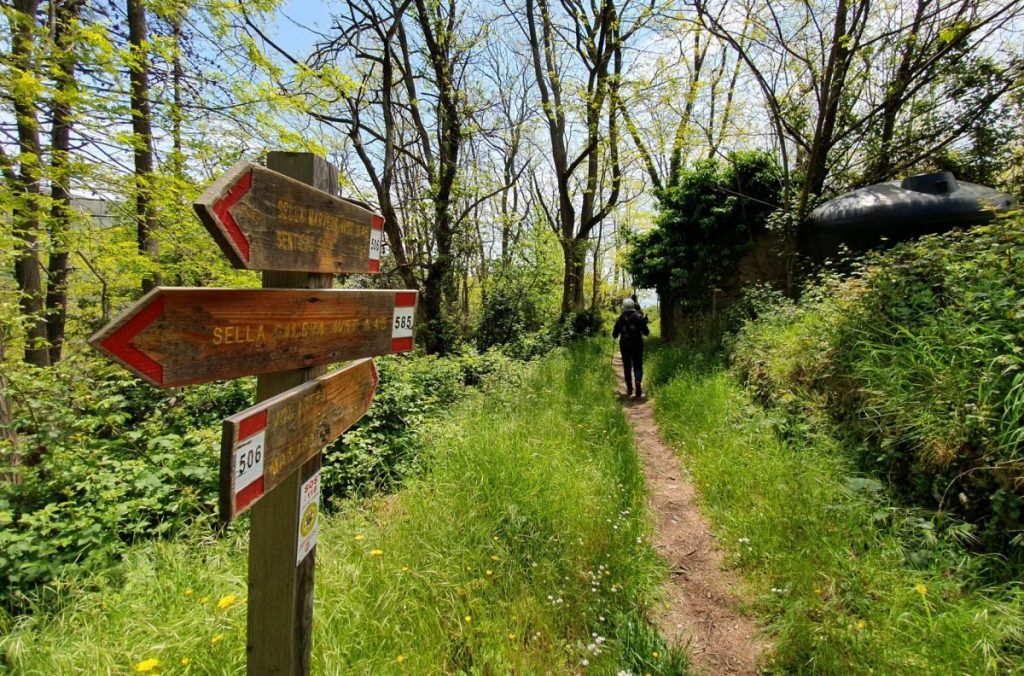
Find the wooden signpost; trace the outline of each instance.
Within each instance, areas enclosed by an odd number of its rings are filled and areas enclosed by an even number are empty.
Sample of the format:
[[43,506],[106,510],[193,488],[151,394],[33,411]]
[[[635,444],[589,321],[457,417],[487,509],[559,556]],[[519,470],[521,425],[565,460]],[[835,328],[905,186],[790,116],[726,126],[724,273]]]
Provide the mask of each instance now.
[[364,359],[266,400],[224,421],[221,460],[220,514],[223,522],[229,522],[271,490],[355,423],[369,408],[377,383],[377,373],[372,360]]
[[92,338],[89,343],[155,386],[172,387],[257,374],[257,405],[224,421],[221,462],[221,517],[226,523],[248,508],[251,513],[247,642],[248,674],[309,674],[315,561],[320,488],[320,452],[369,409],[378,379],[373,363],[366,358],[324,376],[326,363],[412,350],[417,291],[330,290],[333,273],[378,273],[384,219],[360,206],[333,196],[338,183],[336,170],[319,157],[304,153],[269,153],[267,168],[248,163],[237,163],[196,200],[195,210],[234,266],[263,271],[263,289],[160,288],[153,290]]
[[382,242],[383,218],[359,206],[277,172],[248,162],[238,162],[196,199],[194,207],[203,223],[235,267],[256,270],[277,270],[334,273],[355,273],[378,272]]
[[90,339],[92,345],[158,387],[173,387],[305,367],[410,350],[413,344],[412,330],[417,292],[381,290],[156,288]]

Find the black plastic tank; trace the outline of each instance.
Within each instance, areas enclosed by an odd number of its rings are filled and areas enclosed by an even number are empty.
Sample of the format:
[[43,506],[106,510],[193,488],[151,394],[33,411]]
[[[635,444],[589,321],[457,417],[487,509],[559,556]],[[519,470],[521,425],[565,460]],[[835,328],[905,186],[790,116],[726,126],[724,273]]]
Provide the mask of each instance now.
[[1010,195],[988,187],[966,182],[959,182],[950,171],[912,176],[904,179],[871,185],[843,195],[821,205],[811,213],[801,230],[800,249],[806,255],[818,261],[837,256],[843,248],[853,253],[860,253],[880,246],[929,234],[945,232],[953,228],[974,226],[988,222],[999,212],[1012,208],[1016,202]]

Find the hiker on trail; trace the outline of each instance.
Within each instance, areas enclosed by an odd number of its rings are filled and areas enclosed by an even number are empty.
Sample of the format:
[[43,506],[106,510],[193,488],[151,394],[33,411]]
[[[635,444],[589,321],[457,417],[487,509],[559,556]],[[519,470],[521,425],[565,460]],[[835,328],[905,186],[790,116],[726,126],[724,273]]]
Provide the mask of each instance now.
[[643,354],[643,337],[650,334],[647,317],[636,310],[634,301],[630,298],[626,298],[622,304],[622,312],[615,323],[612,334],[613,339],[619,337],[619,346],[623,365],[627,397],[633,395],[635,385],[636,398],[642,398]]

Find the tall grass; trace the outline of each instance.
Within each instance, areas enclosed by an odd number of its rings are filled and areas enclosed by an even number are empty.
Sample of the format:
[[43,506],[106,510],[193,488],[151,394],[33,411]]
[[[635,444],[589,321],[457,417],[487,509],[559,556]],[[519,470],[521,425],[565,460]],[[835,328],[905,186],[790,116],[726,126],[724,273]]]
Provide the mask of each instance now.
[[[842,279],[827,275],[797,302],[784,301],[743,326],[732,346],[732,366],[758,399],[780,413],[794,438],[826,428],[847,440],[845,447],[857,460],[858,466],[881,480],[903,503],[933,509],[966,522],[961,532],[970,534],[979,550],[1000,554],[1018,567],[1024,562],[1024,336],[1024,216],[1017,214],[969,231],[924,238],[869,257],[852,276]],[[1013,567],[993,566],[990,581],[1013,577]]]
[[[313,657],[315,673],[617,673],[684,673],[685,656],[668,650],[646,620],[646,610],[656,599],[662,568],[650,547],[642,478],[628,425],[614,398],[606,351],[591,342],[541,362],[523,382],[468,399],[451,418],[432,427],[425,463],[430,469],[395,496],[354,502],[323,522],[318,549]],[[238,534],[219,542],[194,536],[178,543],[147,545],[133,551],[123,564],[86,582],[93,590],[71,588],[57,595],[62,607],[40,609],[32,616],[7,621],[0,643],[0,663],[18,673],[126,673],[155,658],[162,673],[239,673],[244,665],[244,535]]]
[[1018,583],[978,588],[972,557],[934,537],[933,523],[912,511],[897,508],[886,502],[879,482],[856,475],[835,442],[796,434],[787,442],[778,434],[778,421],[751,402],[740,386],[715,361],[676,347],[652,355],[652,376],[662,379],[655,402],[658,421],[669,440],[679,450],[698,487],[704,511],[712,521],[732,563],[744,572],[755,594],[758,611],[767,618],[775,646],[772,667],[786,673],[844,674],[851,673],[883,673],[968,674],[1021,672],[1024,666],[1024,595]]

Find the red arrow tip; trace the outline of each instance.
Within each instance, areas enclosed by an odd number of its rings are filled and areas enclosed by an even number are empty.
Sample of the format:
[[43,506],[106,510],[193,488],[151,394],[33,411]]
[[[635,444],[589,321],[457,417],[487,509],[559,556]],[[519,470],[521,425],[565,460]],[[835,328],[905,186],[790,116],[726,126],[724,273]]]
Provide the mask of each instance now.
[[371,360],[370,365],[370,370],[371,382],[367,402],[367,409],[371,405],[376,391],[379,380],[378,372],[375,366],[375,362]]
[[133,369],[157,383],[163,384],[163,372],[162,365],[135,347],[131,341],[149,325],[163,314],[164,306],[164,300],[163,296],[158,296],[140,310],[100,343],[101,347],[109,353],[126,363]]
[[244,260],[248,263],[250,256],[249,243],[241,229],[230,212],[231,208],[241,200],[251,187],[252,183],[252,171],[250,170],[243,175],[227,192],[224,196],[213,205],[213,210],[223,225],[228,234],[234,242]]

